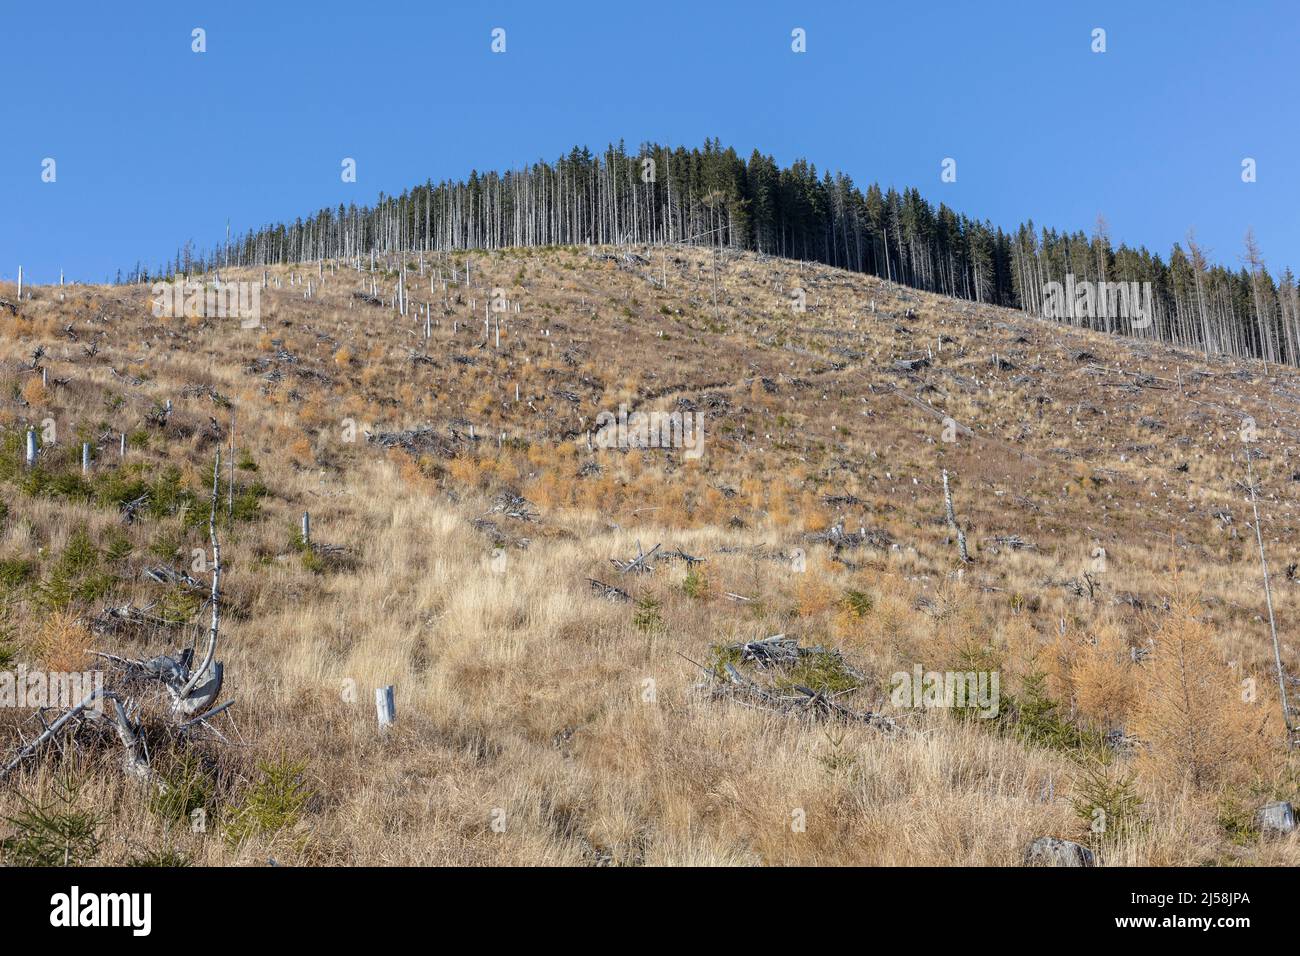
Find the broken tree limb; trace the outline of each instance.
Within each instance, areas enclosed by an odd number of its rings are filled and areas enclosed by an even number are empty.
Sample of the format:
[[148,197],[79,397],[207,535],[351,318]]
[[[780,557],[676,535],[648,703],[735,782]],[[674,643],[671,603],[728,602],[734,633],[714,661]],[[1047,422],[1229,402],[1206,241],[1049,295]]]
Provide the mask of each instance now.
[[625,591],[619,588],[606,584],[595,579],[589,578],[588,580],[591,587],[594,592],[608,600],[626,602],[631,600],[630,595]]
[[649,553],[643,552],[638,539],[637,546],[637,556],[632,560],[624,562],[611,558],[611,562],[622,574],[633,573],[653,573],[654,567],[646,562],[659,550],[661,544],[656,544]]
[[38,752],[45,744],[54,739],[65,726],[73,720],[85,714],[103,694],[102,689],[96,688],[76,706],[70,709],[46,727],[43,733],[20,749],[17,753],[0,771],[0,780],[4,779],[23,762]]
[[893,392],[913,405],[942,420],[952,421],[958,434],[970,437],[975,433],[968,427],[955,422],[950,415],[917,397],[911,395],[894,385]]
[[945,468],[942,473],[942,478],[946,512],[946,519],[949,527],[955,534],[960,558],[963,563],[969,563],[970,559],[967,549],[967,545],[964,533],[956,521],[952,497],[949,482],[948,472]]
[[194,726],[206,723],[225,711],[233,705],[235,701],[231,700],[207,712],[195,717],[193,717],[181,724],[178,729],[183,732]]
[[662,552],[661,556],[663,559],[672,561],[679,560],[685,562],[690,567],[708,560],[704,558],[692,555],[679,548],[675,551]]
[[123,763],[124,772],[141,780],[151,780],[154,776],[144,752],[144,746],[139,733],[139,728],[131,723],[120,700],[115,697],[110,697],[113,708],[115,726],[124,750]]
[[[219,634],[221,565],[219,540],[216,533],[216,511],[219,493],[220,467],[220,447],[216,452],[209,524],[210,540],[213,552],[213,562],[211,592],[211,619],[208,644],[203,662],[181,686],[176,699],[177,710],[188,714],[207,709],[215,700],[220,691],[222,679],[222,668],[220,662],[213,666]],[[202,687],[195,700],[191,701],[191,696],[210,669],[213,675]]]

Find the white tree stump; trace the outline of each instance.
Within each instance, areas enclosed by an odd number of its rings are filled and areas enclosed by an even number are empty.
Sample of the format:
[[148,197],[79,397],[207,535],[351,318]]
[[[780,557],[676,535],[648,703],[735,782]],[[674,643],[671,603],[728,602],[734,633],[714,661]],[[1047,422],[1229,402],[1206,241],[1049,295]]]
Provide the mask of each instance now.
[[396,717],[395,704],[395,688],[392,684],[382,688],[375,688],[375,697],[378,725],[381,731],[388,729],[395,721]]

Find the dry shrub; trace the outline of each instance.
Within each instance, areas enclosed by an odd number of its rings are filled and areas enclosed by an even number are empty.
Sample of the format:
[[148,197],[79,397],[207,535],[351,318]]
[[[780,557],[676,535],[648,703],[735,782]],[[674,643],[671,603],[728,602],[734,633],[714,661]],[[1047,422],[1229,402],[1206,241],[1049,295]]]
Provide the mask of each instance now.
[[1242,782],[1266,773],[1273,759],[1276,735],[1269,731],[1270,715],[1262,703],[1246,703],[1234,675],[1214,648],[1211,630],[1200,618],[1199,606],[1176,604],[1155,632],[1153,654],[1143,663],[1135,730],[1143,745],[1138,761],[1140,772],[1153,783],[1207,789]]
[[896,582],[883,583],[877,593],[875,603],[870,613],[861,620],[862,644],[876,649],[877,653],[890,662],[905,662],[910,665],[918,660],[920,642],[917,630],[917,617],[908,595],[899,591]]
[[302,402],[299,411],[299,420],[305,427],[314,430],[333,423],[334,419],[324,400],[322,393],[316,392]]
[[1129,646],[1123,635],[1113,627],[1104,627],[1079,649],[1070,667],[1070,676],[1079,715],[1101,730],[1124,729],[1136,701],[1137,675]]
[[797,517],[790,507],[795,498],[795,493],[786,480],[783,478],[773,484],[769,498],[768,515],[773,527],[781,529],[788,528]]
[[312,444],[309,438],[305,436],[299,436],[293,441],[289,447],[289,454],[295,461],[302,465],[310,465],[313,461],[313,451]]
[[459,455],[451,460],[447,466],[447,473],[458,483],[472,487],[478,487],[485,479],[484,463],[470,455]]
[[993,671],[1002,669],[1004,649],[995,639],[996,631],[973,595],[966,589],[945,581],[933,595],[934,634],[929,643],[927,666],[958,671]]
[[803,530],[811,534],[820,533],[830,528],[832,523],[830,516],[820,505],[816,497],[810,494],[804,494],[800,509],[803,519]]
[[83,670],[87,662],[87,650],[91,643],[91,633],[77,617],[69,612],[59,611],[51,614],[45,618],[35,636],[35,653],[48,671],[75,672]]
[[801,575],[796,591],[797,612],[804,617],[814,617],[826,612],[836,601],[836,591],[823,580],[810,574]]
[[25,401],[34,406],[41,406],[48,400],[49,392],[39,376],[31,375],[22,387],[22,394]]
[[395,453],[395,461],[403,481],[412,486],[417,487],[423,486],[424,480],[429,473],[426,469],[426,462],[431,465],[433,461],[432,457],[426,454],[417,459],[405,453]]
[[854,581],[843,593],[838,601],[832,625],[832,634],[839,640],[854,643],[860,642],[866,619],[873,611],[876,599],[872,588],[864,582]]
[[534,466],[539,469],[551,464],[554,458],[552,446],[541,442],[535,442],[528,447],[527,454],[528,461]]

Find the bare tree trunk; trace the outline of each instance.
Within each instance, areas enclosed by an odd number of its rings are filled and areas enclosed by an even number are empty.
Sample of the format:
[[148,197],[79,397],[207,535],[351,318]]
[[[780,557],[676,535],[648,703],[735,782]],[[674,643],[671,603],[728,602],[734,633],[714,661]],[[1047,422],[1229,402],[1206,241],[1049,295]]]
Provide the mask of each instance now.
[[202,664],[194,670],[179,692],[179,701],[183,703],[212,665],[216,650],[219,631],[221,566],[220,561],[220,546],[216,531],[215,517],[219,491],[220,467],[220,451],[218,447],[214,467],[214,474],[209,525],[210,539],[213,552],[213,563],[211,593],[211,619],[208,644]]
[[963,563],[969,563],[970,559],[967,549],[967,545],[964,533],[956,521],[948,474],[946,468],[942,474],[946,513],[947,522],[950,528],[955,534],[960,558]]
[[1254,522],[1261,565],[1265,595],[1275,659],[1275,663],[1284,722],[1288,732],[1288,743],[1290,743],[1292,724],[1281,657],[1267,565],[1262,538],[1253,469],[1251,452],[1248,446],[1246,451],[1248,478]]

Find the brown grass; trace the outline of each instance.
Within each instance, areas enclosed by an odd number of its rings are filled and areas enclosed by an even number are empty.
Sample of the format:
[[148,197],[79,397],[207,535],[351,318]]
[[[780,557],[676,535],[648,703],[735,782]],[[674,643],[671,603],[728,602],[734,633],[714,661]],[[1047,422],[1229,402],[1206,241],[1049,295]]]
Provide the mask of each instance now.
[[[474,254],[475,289],[451,288],[446,311],[435,273],[434,341],[423,350],[423,324],[349,299],[363,281],[345,263],[306,301],[296,286],[264,290],[265,332],[220,320],[156,323],[144,287],[39,289],[0,343],[0,439],[53,416],[62,454],[108,431],[95,472],[115,467],[117,433],[149,436],[127,456],[153,479],[172,464],[201,499],[218,439],[203,435],[210,416],[228,427],[231,411],[191,385],[211,387],[234,407],[237,441],[258,468],[236,470],[237,491],[263,483],[258,517],[223,528],[228,610],[223,647],[233,708],[218,724],[235,745],[202,744],[212,775],[212,826],[203,834],[160,814],[120,775],[111,740],[93,750],[85,797],[108,812],[102,860],[121,863],[146,845],[171,845],[201,863],[547,864],[1016,864],[1034,836],[1090,837],[1073,806],[1079,761],[1102,753],[1115,774],[1135,774],[1144,825],[1102,850],[1105,864],[1297,863],[1295,840],[1264,843],[1225,824],[1223,804],[1296,798],[1295,766],[1284,747],[1257,572],[1236,480],[1242,476],[1234,421],[1248,412],[1261,424],[1261,503],[1283,634],[1296,619],[1296,495],[1287,465],[1294,441],[1282,421],[1300,387],[1286,371],[1242,368],[892,287],[877,280],[804,264],[810,312],[791,317],[784,294],[796,264],[725,256],[717,317],[699,251],[670,250],[668,290],[574,249]],[[32,577],[0,592],[0,645],[48,669],[80,670],[87,648],[146,658],[191,640],[201,621],[162,632],[91,640],[86,625],[106,605],[160,600],[143,567],[188,561],[206,533],[171,516],[122,527],[114,509],[22,492],[20,473],[0,482],[0,559],[34,560]],[[710,699],[697,686],[715,645],[780,633],[843,652],[865,680],[844,702],[893,714],[916,733],[892,739],[864,726],[830,727]],[[680,399],[705,411],[706,452],[695,462],[672,450],[586,450],[596,414],[620,404],[672,410]],[[941,710],[893,711],[890,676],[923,668],[999,671],[1004,716],[982,721]],[[224,831],[274,760],[306,760],[310,798],[294,825],[231,843]],[[35,584],[47,579],[79,523],[97,544],[110,591],[37,621]],[[684,564],[660,561],[654,575],[621,578],[608,561],[634,554],[638,541],[703,556],[707,587],[687,595]],[[431,425],[464,433],[456,454],[377,452],[363,433]],[[1085,749],[1026,736],[1016,719],[1041,674],[1060,722]],[[482,300],[493,284],[513,289],[500,351],[482,344]],[[942,516],[941,469],[947,468],[975,562],[961,568]],[[635,609],[593,595],[589,576],[658,602],[659,626],[638,628]],[[840,523],[894,542],[836,553],[806,537]],[[346,547],[343,558],[303,559],[292,536],[305,509],[316,541]],[[399,723],[382,738],[375,729],[373,689],[395,684]],[[893,359],[935,349],[940,334],[952,338],[915,379],[889,371]],[[503,490],[526,495],[541,518],[519,522],[492,510]],[[6,749],[33,727],[31,713],[0,711]],[[975,430],[954,443],[910,395]],[[1185,391],[1128,387],[1134,372],[1170,378],[1179,366]],[[56,387],[14,370],[41,344]],[[48,785],[50,765],[35,765],[12,785],[35,794]],[[172,399],[174,417],[162,430],[143,423],[150,406]],[[1096,374],[1070,357],[1083,346],[1118,373]],[[109,560],[109,533],[121,530],[132,550]],[[1137,739],[1117,750],[1098,743],[1107,731]],[[994,351],[1018,365],[1010,373],[989,366]],[[0,790],[0,816],[16,806],[13,790]],[[792,571],[792,549],[806,550],[806,572]],[[1033,545],[1021,550],[995,539],[1013,533]],[[1085,571],[1098,588],[1075,593]]]

